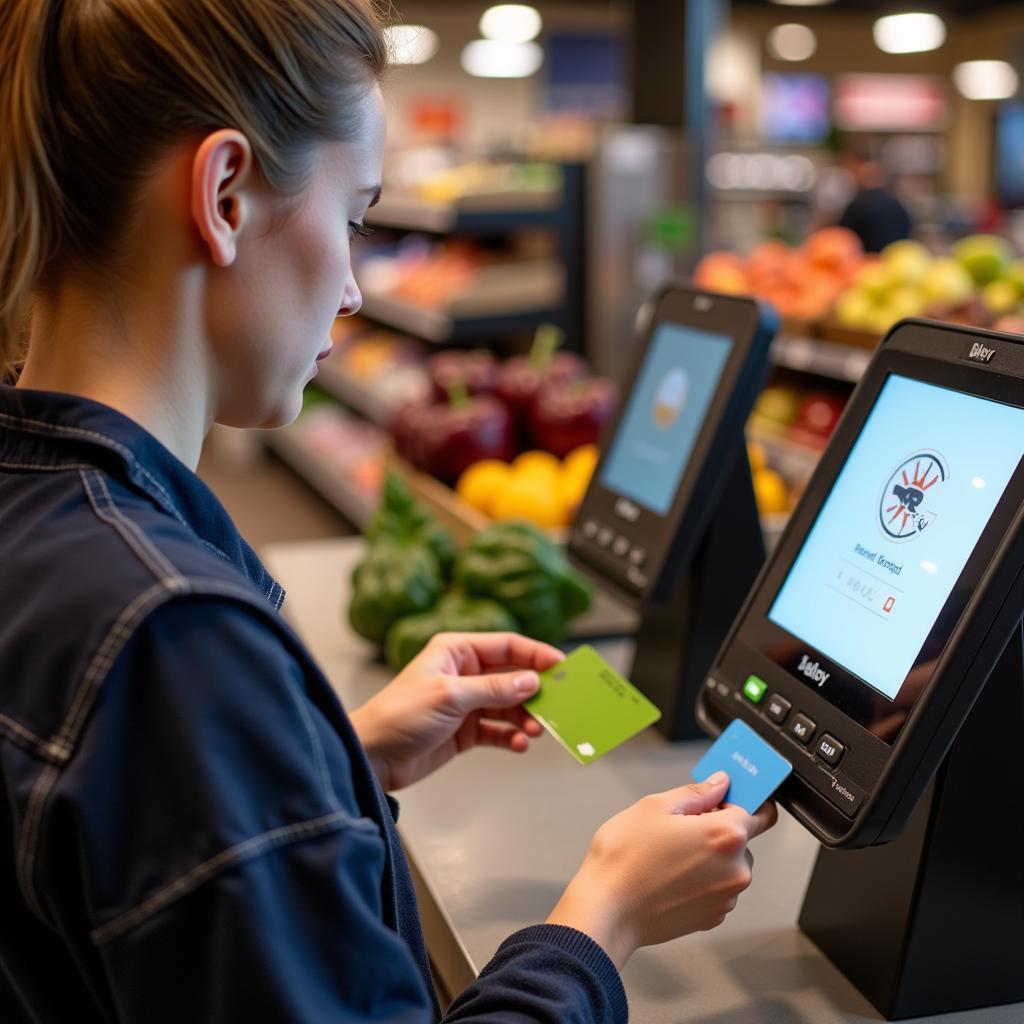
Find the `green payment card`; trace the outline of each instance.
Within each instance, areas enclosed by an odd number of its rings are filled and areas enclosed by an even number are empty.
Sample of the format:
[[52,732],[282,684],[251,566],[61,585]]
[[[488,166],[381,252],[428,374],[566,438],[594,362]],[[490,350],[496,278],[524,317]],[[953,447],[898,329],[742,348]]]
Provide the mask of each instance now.
[[560,663],[540,674],[540,688],[537,694],[524,704],[525,709],[543,725],[579,763],[586,764],[602,756],[654,723],[662,716],[659,709],[617,672],[590,646],[584,645],[577,648]]

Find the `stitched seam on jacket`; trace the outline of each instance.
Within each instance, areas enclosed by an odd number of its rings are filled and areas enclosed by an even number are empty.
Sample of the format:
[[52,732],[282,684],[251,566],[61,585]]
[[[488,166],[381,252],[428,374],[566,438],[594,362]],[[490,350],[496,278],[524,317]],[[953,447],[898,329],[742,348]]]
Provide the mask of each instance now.
[[377,825],[368,818],[354,818],[344,811],[336,811],[330,814],[298,823],[269,830],[226,849],[193,868],[131,909],[92,931],[90,937],[94,944],[101,945],[121,935],[145,921],[178,899],[191,892],[224,870],[296,841],[310,838],[344,827],[348,827],[380,835]]
[[[230,557],[215,545],[196,535],[166,489],[145,467],[126,446],[104,434],[84,428],[62,426],[20,417],[13,417],[8,414],[0,413],[0,421],[23,427],[28,426],[43,434],[55,434],[59,436],[84,437],[92,440],[121,454],[133,469],[148,480],[160,494],[174,517],[206,547],[215,552],[226,561],[231,562]],[[45,468],[43,467],[29,467],[25,468]]]
[[83,437],[92,440],[121,454],[131,466],[148,479],[164,498],[176,518],[187,527],[187,522],[177,508],[166,489],[138,460],[129,448],[107,435],[85,428],[71,427],[0,413],[0,421],[5,421],[16,426],[28,426],[44,434],[55,434],[59,436]]
[[302,719],[307,732],[316,766],[320,776],[328,806],[337,811],[340,806],[332,786],[326,759],[326,755],[318,735],[308,707],[302,694],[295,694],[290,686],[288,692]]
[[[58,735],[54,741],[70,755],[78,725],[91,702],[86,699],[95,693],[117,655],[130,637],[133,628],[159,599],[178,592],[161,581],[148,588],[123,609],[97,650],[80,683],[75,698]],[[33,787],[27,806],[18,853],[17,872],[19,885],[28,906],[42,920],[46,921],[33,881],[35,866],[37,835],[46,801],[60,773],[57,767],[50,763],[43,771]]]
[[[72,706],[59,733],[48,746],[57,754],[53,759],[63,764],[71,756],[81,723],[87,714],[113,662],[130,637],[132,632],[160,598],[168,599],[185,593],[234,597],[253,609],[264,610],[266,606],[255,600],[252,592],[233,583],[207,578],[181,579],[184,588],[166,586],[167,580],[156,583],[141,594],[123,610],[97,651],[80,685]],[[33,787],[26,810],[17,860],[18,883],[28,906],[41,920],[46,921],[33,882],[38,831],[47,799],[60,774],[60,769],[49,763]]]
[[[180,573],[149,539],[139,525],[128,518],[117,508],[102,476],[97,470],[89,472],[80,471],[79,475],[90,505],[97,518],[114,529],[126,544],[153,575],[158,580],[185,582]],[[93,489],[90,477],[102,491],[106,507],[101,510],[99,501]]]
[[27,469],[41,471],[53,472],[68,471],[76,469],[94,469],[95,467],[86,463],[68,463],[56,465],[48,465],[23,462],[18,462],[0,461],[0,468],[15,469]]
[[0,732],[6,736],[8,740],[28,751],[51,762],[61,763],[66,759],[62,755],[62,749],[42,739],[34,734],[15,720],[0,712]]

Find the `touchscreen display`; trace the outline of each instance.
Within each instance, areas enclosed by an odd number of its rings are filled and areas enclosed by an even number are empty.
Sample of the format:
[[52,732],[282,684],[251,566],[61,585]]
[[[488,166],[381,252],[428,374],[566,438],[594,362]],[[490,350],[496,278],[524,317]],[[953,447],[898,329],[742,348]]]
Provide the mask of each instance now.
[[730,353],[733,341],[727,336],[667,322],[656,329],[604,466],[600,481],[603,486],[633,500],[659,515],[667,514]]
[[860,678],[891,700],[897,696],[946,600],[1024,454],[1024,410],[894,374],[888,378],[850,454],[769,611],[768,619]]

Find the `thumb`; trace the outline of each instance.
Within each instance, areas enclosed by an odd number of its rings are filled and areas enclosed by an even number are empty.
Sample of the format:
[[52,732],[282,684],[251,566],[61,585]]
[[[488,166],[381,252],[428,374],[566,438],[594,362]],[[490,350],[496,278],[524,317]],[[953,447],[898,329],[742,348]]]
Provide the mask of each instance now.
[[662,793],[672,814],[696,815],[712,810],[721,804],[729,787],[729,776],[724,772],[718,771],[703,782],[690,784]]
[[512,672],[496,673],[474,676],[459,676],[452,679],[450,684],[457,708],[463,714],[486,708],[511,708],[519,706],[538,691],[540,684],[536,671],[520,670]]

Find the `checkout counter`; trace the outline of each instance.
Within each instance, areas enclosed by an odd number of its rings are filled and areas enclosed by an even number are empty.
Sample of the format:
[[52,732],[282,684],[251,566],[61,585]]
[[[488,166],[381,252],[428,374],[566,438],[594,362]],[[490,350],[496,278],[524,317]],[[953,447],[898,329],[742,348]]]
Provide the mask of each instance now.
[[[672,744],[652,728],[588,767],[580,766],[546,734],[522,756],[482,748],[457,759],[429,778],[397,794],[401,807],[398,827],[417,885],[427,942],[440,980],[453,993],[463,989],[512,931],[544,920],[583,859],[594,830],[604,821],[645,794],[690,781],[690,770],[709,744],[704,740]],[[776,827],[753,842],[755,881],[720,928],[636,952],[623,972],[632,1024],[873,1024],[883,1019],[868,1001],[797,927],[797,918],[820,845],[784,811]],[[390,679],[391,673],[343,620],[351,571],[363,552],[360,539],[270,545],[262,553],[268,569],[288,592],[283,610],[349,709],[360,705]],[[1021,1024],[1024,1004],[920,1019],[937,1024]],[[632,643],[595,644],[619,671],[629,671]]]
[[[1013,781],[1024,730],[1021,612],[1024,608],[1024,344],[1009,337],[915,321],[897,324],[874,357],[775,552],[758,573],[764,550],[744,539],[755,526],[742,429],[766,368],[773,316],[750,301],[678,288],[657,295],[642,320],[637,364],[568,542],[573,560],[642,613],[637,638],[594,645],[668,713],[667,738],[652,729],[584,768],[547,737],[522,756],[477,750],[401,794],[399,828],[418,888],[427,942],[440,980],[453,994],[465,987],[510,932],[545,919],[579,865],[598,825],[642,796],[685,783],[709,742],[691,737],[692,714],[712,734],[741,718],[794,766],[776,796],[783,811],[777,827],[754,841],[755,882],[722,927],[636,953],[623,972],[633,1021],[639,1024],[820,1024],[915,1019],[962,1024],[1020,1024],[1024,1019],[1024,831]],[[390,677],[344,623],[348,581],[363,548],[358,540],[275,546],[264,552],[268,567],[289,593],[284,610],[349,708],[362,704]]]

